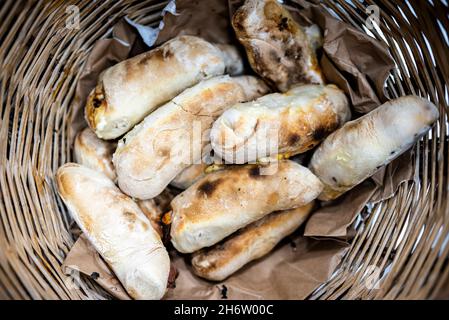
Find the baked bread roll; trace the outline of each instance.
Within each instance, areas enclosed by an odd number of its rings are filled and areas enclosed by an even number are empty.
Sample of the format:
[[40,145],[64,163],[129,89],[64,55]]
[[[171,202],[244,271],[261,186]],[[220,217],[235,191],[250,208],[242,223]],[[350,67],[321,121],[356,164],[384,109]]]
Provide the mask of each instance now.
[[189,166],[179,173],[169,184],[180,189],[186,189],[205,175],[205,171],[209,164],[205,163],[195,164]]
[[388,102],[358,119],[347,123],[343,127],[332,134],[317,148],[312,157],[309,167],[321,180],[325,187],[318,199],[322,200],[331,200],[336,198],[372,175],[379,169],[393,160],[409,148],[423,135],[428,131],[439,116],[437,107],[429,101],[416,96],[405,96]]
[[[245,48],[250,64],[254,71],[272,86],[283,92],[287,91],[292,85],[312,83],[320,84],[325,83],[317,60],[314,46],[321,41],[317,39],[316,27],[310,33],[296,22],[285,8],[275,0],[246,0],[244,5],[237,10],[232,19],[232,24],[238,39]],[[312,39],[308,38],[309,33]]]
[[270,252],[281,240],[295,231],[307,218],[313,207],[313,201],[305,206],[293,209],[275,212],[268,215],[231,235],[222,242],[212,247],[194,253],[191,261],[194,273],[199,276],[208,280],[219,281],[223,280],[234,273],[248,263],[264,256]]
[[85,111],[85,116],[89,125],[101,139],[114,139],[123,135],[147,115],[160,105],[168,101],[187,88],[204,79],[224,73],[225,65],[223,54],[217,47],[200,38],[192,36],[178,36],[155,49],[119,63],[107,69],[100,75],[97,86],[89,95]]
[[92,130],[87,127],[79,132],[75,138],[74,149],[74,156],[76,162],[87,167],[104,173],[109,178],[114,181],[116,180],[116,176],[115,169],[112,163],[112,155],[117,145],[117,142],[106,141],[98,138]]
[[334,85],[304,85],[294,87],[284,94],[276,93],[263,96],[254,101],[235,105],[224,112],[213,125],[210,136],[211,144],[215,154],[230,163],[242,164],[278,154],[290,156],[308,151],[318,144],[329,134],[349,120],[351,116],[348,101],[344,93]]
[[183,192],[175,197],[171,203],[172,208],[171,241],[175,248],[182,253],[190,253],[202,248],[210,246],[218,242],[234,232],[274,211],[285,210],[305,205],[315,199],[320,193],[322,189],[322,184],[308,169],[291,161],[287,160],[269,164],[263,167],[255,165],[235,166],[231,168],[213,172],[208,174]]
[[[250,100],[264,93],[266,88],[262,81],[250,76],[232,78],[226,75],[205,80],[185,91],[149,115],[120,141],[113,158],[118,178],[118,183],[122,191],[131,196],[140,199],[150,199],[161,193],[176,176],[191,164],[199,164],[207,151],[205,147],[209,144],[207,135],[214,120],[228,107],[240,101]],[[246,87],[240,84],[245,83]]]
[[136,299],[160,299],[165,294],[170,267],[169,256],[158,235],[136,203],[120,191],[109,178],[102,173],[74,163],[68,163],[58,169],[56,179],[59,193],[74,219],[91,243],[112,269],[130,296]]

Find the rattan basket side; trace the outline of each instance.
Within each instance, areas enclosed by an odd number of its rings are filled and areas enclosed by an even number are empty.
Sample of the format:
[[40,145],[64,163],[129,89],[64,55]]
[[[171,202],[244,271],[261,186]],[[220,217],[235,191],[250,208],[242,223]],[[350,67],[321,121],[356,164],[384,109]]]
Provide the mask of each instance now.
[[[0,162],[0,299],[101,299],[110,297],[90,279],[82,278],[77,288],[72,285],[72,280],[61,271],[61,264],[74,242],[70,232],[71,220],[55,191],[54,174],[60,165],[71,160],[71,145],[67,139],[72,100],[79,73],[95,41],[110,34],[112,26],[125,15],[142,24],[157,26],[166,1],[95,1],[84,0],[62,1],[20,1],[6,0],[0,6]],[[407,94],[417,94],[428,98],[440,108],[439,124],[413,148],[415,180],[401,185],[393,198],[375,205],[370,214],[362,213],[363,221],[358,225],[357,234],[337,271],[329,281],[314,292],[311,297],[315,299],[355,298],[374,299],[435,298],[449,276],[449,247],[447,243],[449,235],[449,213],[446,200],[448,193],[447,113],[449,74],[449,39],[444,30],[449,30],[449,8],[443,2],[370,0],[349,2],[341,1],[323,1],[322,6],[343,20],[387,44],[397,67],[387,80],[387,93],[391,98]],[[378,8],[380,13],[379,28],[366,29],[367,18]],[[79,28],[67,28],[67,19],[74,8],[80,12]],[[374,269],[381,281],[367,286]]]

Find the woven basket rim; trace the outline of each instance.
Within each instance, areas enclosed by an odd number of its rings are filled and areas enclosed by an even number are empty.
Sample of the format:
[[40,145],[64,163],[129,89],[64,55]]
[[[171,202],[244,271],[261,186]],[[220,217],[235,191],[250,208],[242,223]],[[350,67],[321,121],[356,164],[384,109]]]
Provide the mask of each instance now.
[[[157,26],[161,18],[160,13],[168,1],[136,0],[99,3],[87,0],[72,0],[64,4],[59,1],[20,1],[6,0],[0,7],[0,95],[0,194],[0,299],[102,299],[111,297],[97,284],[86,276],[81,278],[75,290],[60,266],[74,242],[71,232],[72,221],[56,191],[53,178],[58,166],[72,160],[72,152],[67,128],[73,112],[71,108],[79,75],[96,40],[110,35],[112,26],[124,16],[146,25]],[[449,277],[449,247],[446,240],[449,236],[449,212],[446,199],[449,188],[448,125],[447,115],[449,79],[449,66],[446,61],[449,54],[449,41],[444,30],[449,30],[449,8],[444,2],[373,0],[348,2],[340,0],[320,2],[332,14],[387,45],[397,67],[387,79],[386,89],[389,98],[413,94],[426,97],[437,105],[440,111],[438,124],[413,149],[415,180],[400,185],[394,197],[374,205],[369,215],[365,209],[355,237],[339,268],[328,281],[317,289],[309,298],[316,299],[421,299],[449,297]],[[80,12],[80,32],[71,32],[66,27],[69,4]],[[366,286],[372,265],[376,267],[381,279],[379,287]],[[380,15],[378,28],[367,29],[365,22],[378,8]]]

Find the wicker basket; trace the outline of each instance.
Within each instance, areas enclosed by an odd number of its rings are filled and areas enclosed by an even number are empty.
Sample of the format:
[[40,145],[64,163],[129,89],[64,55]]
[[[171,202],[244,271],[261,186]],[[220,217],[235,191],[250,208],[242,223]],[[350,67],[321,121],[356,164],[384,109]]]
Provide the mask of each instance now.
[[[71,160],[71,146],[67,138],[67,130],[77,77],[95,41],[108,35],[111,27],[125,15],[142,24],[156,26],[160,19],[160,12],[167,2],[150,0],[108,1],[75,0],[71,1],[2,1],[0,9],[0,117],[0,299],[87,299],[107,297],[104,291],[90,279],[83,279],[78,290],[70,288],[61,269],[61,264],[74,241],[70,232],[71,220],[55,191],[53,179],[56,169],[62,164]],[[440,1],[413,1],[369,0],[348,2],[340,0],[322,3],[323,7],[361,31],[368,32],[388,45],[397,67],[387,80],[387,90],[390,97],[415,94],[427,97],[440,108],[440,118],[437,126],[414,147],[415,181],[402,184],[393,198],[377,204],[358,227],[356,236],[340,267],[330,280],[314,292],[310,298],[329,299],[380,299],[424,299],[437,297],[447,282],[449,270],[448,258],[449,214],[447,203],[448,190],[447,113],[449,82],[449,39],[445,30],[449,30],[449,7]],[[67,17],[67,5],[76,5],[80,11],[80,29],[75,33],[64,27]],[[370,12],[366,7],[376,4],[380,10],[380,29],[368,31],[363,26]],[[364,285],[371,265],[376,265],[382,280],[379,287],[370,288]]]

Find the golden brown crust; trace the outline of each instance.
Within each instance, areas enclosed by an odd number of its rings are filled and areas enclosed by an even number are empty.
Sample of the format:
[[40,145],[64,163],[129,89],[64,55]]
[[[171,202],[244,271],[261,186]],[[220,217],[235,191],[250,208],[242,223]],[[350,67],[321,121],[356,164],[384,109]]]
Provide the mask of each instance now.
[[212,147],[215,153],[229,163],[236,163],[249,162],[278,155],[288,158],[299,153],[303,153],[315,147],[328,135],[346,122],[350,117],[350,111],[348,101],[343,92],[333,85],[303,85],[295,86],[283,94],[277,93],[266,95],[254,101],[235,105],[227,110],[215,121],[210,134]]
[[99,139],[91,129],[88,127],[78,133],[75,139],[74,148],[74,154],[76,162],[92,169],[102,172],[112,180],[115,181],[116,177],[115,169],[112,163],[112,155],[117,145],[116,142],[107,141]]
[[275,212],[239,230],[227,238],[222,242],[212,247],[201,250],[194,254],[192,260],[193,269],[196,274],[207,279],[214,280],[223,280],[246,264],[267,254],[272,250],[279,241],[290,234],[300,226],[306,219],[314,207],[314,201],[304,206],[289,210]]
[[75,221],[99,253],[112,269],[132,298],[139,299],[159,299],[165,294],[170,267],[169,256],[159,236],[151,226],[148,220],[133,200],[122,193],[109,178],[97,171],[78,164],[68,163],[59,168],[56,175],[56,180],[59,193]]
[[[258,93],[254,90],[244,89],[239,81],[227,76],[220,76],[205,80],[186,90],[166,104],[160,107],[148,116],[121,140],[113,157],[113,161],[117,171],[119,187],[126,193],[136,198],[143,199],[149,199],[156,196],[183,170],[193,163],[199,163],[208,151],[206,147],[209,142],[206,136],[215,119],[225,110],[236,103],[248,100],[249,96]],[[254,78],[253,81],[246,81],[250,89],[260,89],[260,80]]]
[[171,204],[173,209],[171,231],[171,240],[177,250],[185,253],[195,251],[203,247],[211,246],[237,230],[251,223],[276,210],[285,210],[304,205],[314,199],[323,190],[320,182],[310,171],[295,163],[287,160],[265,166],[252,165],[234,166],[230,168],[210,173],[173,199]]
[[101,139],[115,139],[124,134],[160,105],[168,101],[187,88],[202,80],[217,75],[223,74],[225,67],[222,55],[219,49],[201,38],[190,36],[179,36],[150,51],[121,62],[105,70],[100,76],[96,87],[89,96],[85,109],[85,116],[89,125]]
[[[339,119],[329,102],[323,94],[321,98],[317,100],[312,100],[313,104],[322,105],[319,111],[315,109],[306,108],[295,110],[292,108],[286,108],[280,112],[276,120],[277,125],[281,128],[278,132],[278,144],[279,152],[290,156],[308,151],[315,147],[327,136],[341,126]],[[242,146],[252,138],[255,138],[260,123],[272,121],[272,115],[268,114],[266,117],[262,116],[257,119],[259,121],[254,126],[252,134],[248,135],[239,145],[234,146],[235,149]],[[218,140],[223,145],[226,140],[227,131],[221,131]],[[235,128],[244,127],[245,118],[241,117],[233,126]]]
[[413,145],[419,138],[429,130],[438,117],[438,109],[428,100],[414,96],[404,96],[385,103],[369,113],[357,119],[347,123],[341,128],[330,135],[315,151],[309,164],[309,168],[319,177],[325,187],[319,197],[322,201],[333,200],[371,176],[383,166],[387,164]]

